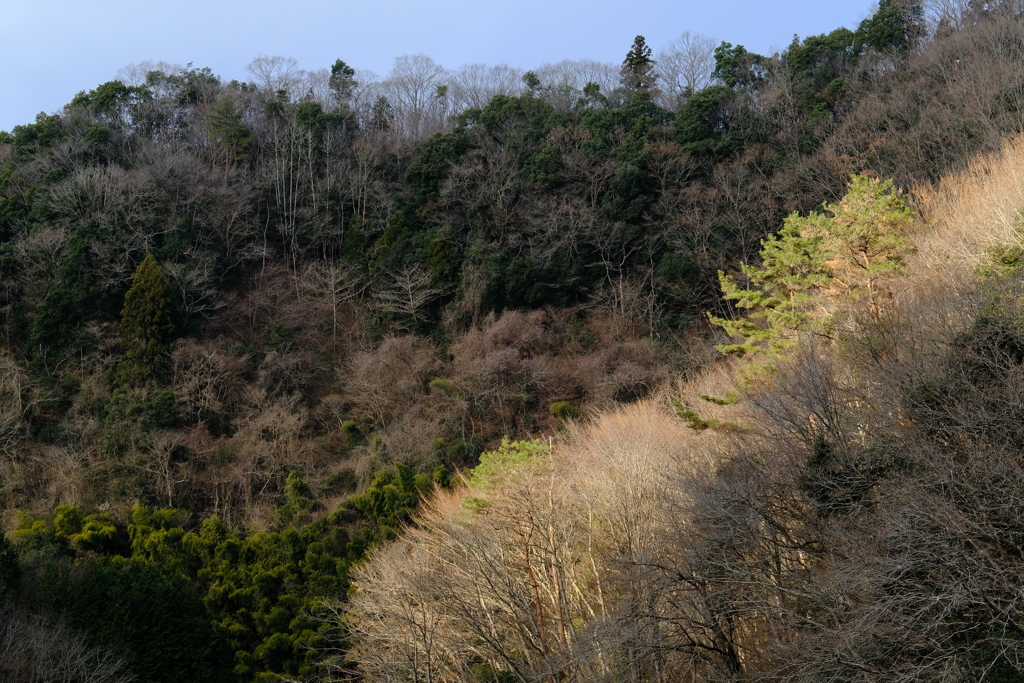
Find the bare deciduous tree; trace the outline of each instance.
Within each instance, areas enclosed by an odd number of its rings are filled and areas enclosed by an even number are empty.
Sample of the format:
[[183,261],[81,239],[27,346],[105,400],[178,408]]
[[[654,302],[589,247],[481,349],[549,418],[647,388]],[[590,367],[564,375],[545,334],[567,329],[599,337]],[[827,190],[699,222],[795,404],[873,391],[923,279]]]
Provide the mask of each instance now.
[[295,92],[296,88],[301,82],[304,76],[304,72],[296,59],[277,56],[260,56],[255,58],[246,66],[246,70],[254,79],[256,83],[272,99],[278,91],[285,91],[292,97],[301,97],[302,93]]
[[49,683],[130,683],[136,679],[129,671],[126,660],[107,650],[88,646],[83,637],[59,621],[50,623],[40,617],[31,615],[11,604],[0,605],[0,675],[7,683],[34,683],[42,681]]
[[398,329],[404,329],[426,319],[425,308],[446,293],[447,288],[433,285],[430,273],[416,263],[392,275],[393,279],[392,283],[379,286],[374,292],[378,308],[383,311],[399,316]]
[[686,31],[658,53],[657,60],[661,88],[665,96],[665,103],[671,110],[681,105],[688,96],[712,84],[714,80],[713,74],[715,67],[714,51],[717,44],[714,38]]

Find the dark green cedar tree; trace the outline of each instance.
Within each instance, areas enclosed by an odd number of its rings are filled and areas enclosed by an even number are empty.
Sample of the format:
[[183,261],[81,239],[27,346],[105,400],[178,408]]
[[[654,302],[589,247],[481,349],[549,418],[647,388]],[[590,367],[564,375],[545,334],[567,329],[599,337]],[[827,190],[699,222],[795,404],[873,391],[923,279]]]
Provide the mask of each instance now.
[[641,90],[652,90],[659,74],[653,72],[656,62],[652,57],[652,50],[647,44],[643,35],[637,35],[634,40],[632,47],[624,59],[620,73],[622,85],[630,91]]
[[149,254],[138,266],[132,278],[132,284],[126,295],[121,315],[120,331],[126,350],[123,364],[129,376],[129,381],[142,382],[155,378],[158,374],[167,351],[169,339],[174,330],[172,319],[172,304],[162,270],[153,255]]

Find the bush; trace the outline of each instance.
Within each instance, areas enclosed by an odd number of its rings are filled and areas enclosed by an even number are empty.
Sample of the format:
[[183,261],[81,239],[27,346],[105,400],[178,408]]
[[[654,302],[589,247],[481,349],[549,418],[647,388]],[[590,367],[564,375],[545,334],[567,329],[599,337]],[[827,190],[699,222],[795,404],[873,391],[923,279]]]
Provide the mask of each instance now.
[[574,404],[568,401],[559,401],[552,404],[549,408],[550,414],[562,420],[577,419],[581,417],[581,412]]

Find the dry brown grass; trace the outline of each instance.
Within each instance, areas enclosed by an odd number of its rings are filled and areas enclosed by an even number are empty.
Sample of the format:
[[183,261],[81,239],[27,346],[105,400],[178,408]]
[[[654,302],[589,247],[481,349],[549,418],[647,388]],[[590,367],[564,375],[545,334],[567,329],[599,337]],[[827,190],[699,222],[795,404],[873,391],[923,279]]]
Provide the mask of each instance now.
[[1015,137],[1007,140],[1000,152],[976,158],[964,171],[947,176],[937,184],[912,189],[915,206],[929,225],[914,238],[918,253],[910,265],[913,279],[935,285],[971,273],[988,259],[993,248],[1008,245],[1024,246],[1022,211],[1024,207],[1024,137]]

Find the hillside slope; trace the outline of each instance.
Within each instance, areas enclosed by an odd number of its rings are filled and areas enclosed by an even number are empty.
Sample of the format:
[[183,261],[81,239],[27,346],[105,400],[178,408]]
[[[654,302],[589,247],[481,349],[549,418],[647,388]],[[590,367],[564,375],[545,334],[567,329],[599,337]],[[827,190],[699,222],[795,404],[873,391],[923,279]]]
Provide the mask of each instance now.
[[347,608],[355,644],[348,667],[370,681],[415,674],[437,680],[531,680],[946,680],[1015,681],[1021,676],[1020,585],[1022,515],[1021,436],[1024,342],[1019,206],[1024,199],[1024,146],[1011,138],[1001,151],[914,193],[923,220],[912,239],[917,248],[904,274],[889,281],[891,297],[876,321],[862,300],[831,339],[811,335],[775,361],[771,372],[745,361],[719,367],[674,388],[660,399],[605,413],[573,428],[550,453],[512,458],[469,477],[466,489],[435,496],[399,540],[372,553],[368,563],[353,573],[356,591]]

